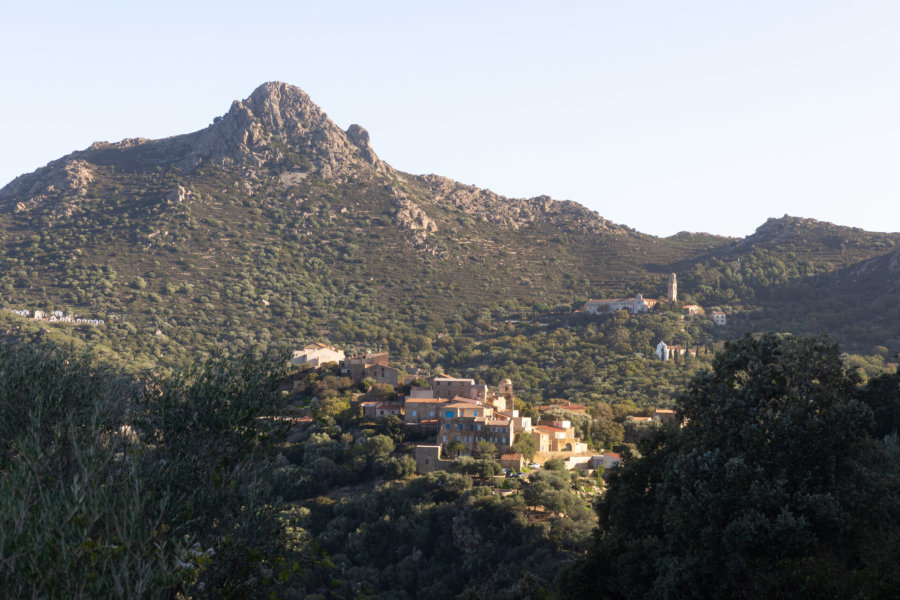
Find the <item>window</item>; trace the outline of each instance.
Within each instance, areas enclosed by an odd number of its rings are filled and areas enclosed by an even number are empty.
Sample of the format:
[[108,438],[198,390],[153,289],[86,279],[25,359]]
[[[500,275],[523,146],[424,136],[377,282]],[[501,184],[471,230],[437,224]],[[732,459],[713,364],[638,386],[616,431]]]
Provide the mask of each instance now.
[[474,416],[477,417],[478,415],[478,411],[476,411],[478,410],[474,411]]
[[474,430],[475,429],[475,425],[474,424],[470,424],[470,430]]
[[447,436],[445,435],[443,435],[443,441],[446,442],[447,440]]
[[502,443],[506,443],[506,437],[504,436],[500,439],[502,439]]
[[412,416],[417,416],[417,411],[415,410],[412,411]]
[[480,431],[481,429],[481,424],[478,424],[477,426],[477,430]]
[[445,427],[446,430],[449,430],[450,428],[450,424],[446,424]]
[[461,423],[459,424],[458,425],[458,429],[461,430],[463,429],[463,424]]
[[452,418],[454,415],[453,411],[448,411],[445,413],[445,417],[450,418]]
[[430,411],[430,416],[433,417],[435,416],[435,411],[433,410]]

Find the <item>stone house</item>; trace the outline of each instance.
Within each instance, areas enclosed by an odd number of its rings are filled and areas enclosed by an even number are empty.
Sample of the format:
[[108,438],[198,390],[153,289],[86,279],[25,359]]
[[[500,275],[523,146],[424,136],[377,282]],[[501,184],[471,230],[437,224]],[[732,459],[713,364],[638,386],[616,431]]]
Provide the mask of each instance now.
[[689,316],[694,316],[702,313],[702,309],[699,305],[691,304],[685,304],[683,308],[684,313]]
[[498,415],[494,415],[491,407],[475,402],[456,397],[453,402],[441,407],[439,414],[439,427],[437,443],[446,449],[452,442],[459,442],[470,452],[474,449],[476,444],[481,441],[486,441],[495,444],[500,451],[504,450],[514,443],[515,436],[514,425],[511,419]]
[[435,397],[454,398],[458,396],[475,400],[484,401],[487,396],[487,386],[476,384],[474,380],[469,378],[456,378],[441,376],[432,379],[431,386]]
[[675,410],[669,409],[660,409],[655,409],[653,417],[663,423],[675,422],[676,418]]
[[382,418],[390,416],[403,416],[403,405],[397,403],[377,402],[362,402],[363,416],[366,418],[373,419]]
[[417,473],[424,474],[440,470],[446,470],[448,466],[452,461],[446,460],[440,458],[441,450],[441,445],[415,445],[413,454],[417,465]]
[[365,352],[367,353],[346,357],[339,362],[342,374],[350,376],[355,382],[359,382],[366,377],[365,369],[370,366],[377,365],[387,367],[389,362],[389,352],[383,352],[375,353]]
[[400,376],[400,371],[395,368],[379,364],[366,365],[363,370],[364,378],[373,378],[376,382],[389,384],[395,387],[399,384]]
[[500,456],[499,464],[504,468],[508,468],[517,472],[521,472],[525,464],[524,456],[520,453],[507,453]]
[[411,425],[417,425],[425,423],[430,424],[435,424],[440,417],[441,409],[450,403],[450,399],[440,398],[416,398],[409,396],[405,399],[404,408],[404,422]]

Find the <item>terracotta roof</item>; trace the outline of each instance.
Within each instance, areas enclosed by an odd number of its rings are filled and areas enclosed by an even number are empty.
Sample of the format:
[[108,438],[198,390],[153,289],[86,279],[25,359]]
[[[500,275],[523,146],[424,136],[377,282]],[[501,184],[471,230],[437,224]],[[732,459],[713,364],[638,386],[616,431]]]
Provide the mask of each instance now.
[[443,398],[423,398],[407,397],[405,400],[406,403],[418,403],[433,404],[446,403],[450,400]]
[[326,349],[330,349],[334,350],[336,349],[326,344],[319,342],[314,342],[316,343],[311,343],[305,346],[304,345],[304,349],[311,349],[315,348]]
[[434,382],[471,382],[474,386],[474,379],[468,378],[439,377],[433,379]]
[[500,458],[500,460],[520,460],[523,458],[523,454],[519,453],[512,453],[508,454],[502,454]]
[[609,453],[605,453],[601,456],[608,457],[610,457],[615,459],[620,460],[621,458],[619,453],[611,452]]
[[566,432],[566,429],[549,426],[542,426],[544,425],[535,427],[537,429],[543,431],[547,433]]
[[632,418],[636,421],[650,421],[651,419],[651,417],[641,417],[633,416]]

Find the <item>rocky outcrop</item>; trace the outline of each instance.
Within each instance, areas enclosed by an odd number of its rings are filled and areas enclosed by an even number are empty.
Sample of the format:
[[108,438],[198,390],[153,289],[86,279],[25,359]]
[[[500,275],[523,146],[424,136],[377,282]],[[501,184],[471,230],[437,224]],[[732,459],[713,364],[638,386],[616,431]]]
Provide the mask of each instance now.
[[625,233],[629,230],[604,219],[594,212],[577,203],[569,201],[558,201],[548,196],[540,196],[528,199],[513,199],[504,197],[488,190],[462,184],[450,179],[434,175],[425,175],[417,178],[430,193],[435,204],[449,210],[459,210],[476,219],[514,230],[540,219],[550,218],[569,222],[573,227],[593,232]]
[[244,165],[258,166],[272,159],[278,159],[286,151],[294,152],[307,159],[314,170],[325,180],[344,181],[350,177],[375,173],[386,174],[391,169],[378,158],[370,146],[368,132],[358,125],[352,125],[345,133],[299,88],[278,82],[269,82],[258,87],[246,100],[233,102],[230,110],[205,130],[190,135],[191,156],[187,157],[188,164],[205,159],[222,164],[237,163]]
[[417,245],[422,244],[427,240],[428,234],[438,231],[436,223],[415,203],[411,200],[407,194],[393,185],[388,185],[387,189],[391,195],[392,203],[396,208],[395,221],[398,227],[411,231],[413,235],[414,241]]
[[[293,158],[302,160],[307,170],[332,183],[343,183],[351,178],[368,179],[389,174],[393,170],[378,158],[371,146],[368,132],[359,125],[351,125],[345,133],[298,87],[271,81],[260,86],[244,101],[234,101],[228,112],[201,131],[159,140],[129,138],[116,143],[96,142],[84,150],[75,152],[30,174],[21,176],[0,191],[0,200],[15,198],[25,210],[46,200],[49,192],[63,190],[68,194],[82,195],[93,178],[92,164],[131,168],[177,167],[188,172],[205,162],[238,168],[245,178],[259,180],[262,166],[280,162],[288,153]],[[284,183],[288,185],[300,180],[295,167],[291,167],[295,174]]]
[[[311,176],[336,186],[351,180],[389,187],[397,226],[412,232],[419,243],[439,227],[426,212],[460,211],[472,217],[513,231],[543,218],[581,231],[624,233],[629,229],[613,224],[575,202],[553,200],[546,196],[527,199],[507,199],[495,193],[433,175],[424,175],[409,183],[416,190],[393,188],[389,182],[398,180],[399,174],[376,156],[368,131],[355,123],[343,131],[299,88],[273,81],[258,87],[247,99],[233,102],[228,112],[201,131],[159,140],[131,138],[115,143],[99,142],[12,182],[0,192],[0,199],[14,200],[15,210],[28,210],[51,200],[72,199],[84,195],[94,176],[94,166],[119,170],[165,170],[175,166],[187,175],[203,163],[212,163],[231,170],[241,180],[234,185],[249,197],[273,184],[281,188],[304,184]],[[189,194],[181,188],[165,194],[160,200],[169,204],[183,203]]]
[[165,198],[167,204],[175,204],[183,202],[190,196],[190,192],[188,192],[183,186],[179,185],[167,194]]
[[0,205],[4,202],[14,202],[14,212],[29,211],[39,207],[54,206],[56,212],[70,214],[77,209],[77,199],[86,195],[89,186],[95,179],[94,165],[82,160],[66,157],[52,162],[33,173],[18,177],[0,191]]

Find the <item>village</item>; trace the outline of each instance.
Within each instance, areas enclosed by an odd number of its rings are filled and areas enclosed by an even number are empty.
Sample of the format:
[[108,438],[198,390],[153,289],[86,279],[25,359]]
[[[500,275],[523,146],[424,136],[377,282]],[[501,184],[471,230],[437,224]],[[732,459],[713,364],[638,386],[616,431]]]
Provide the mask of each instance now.
[[77,315],[68,314],[63,311],[59,310],[48,312],[41,310],[34,310],[33,312],[27,309],[8,309],[11,313],[25,318],[29,320],[50,323],[70,324],[96,326],[101,326],[105,324],[105,320],[101,319],[93,319],[83,318]]
[[[323,343],[312,343],[293,353],[292,364],[299,367],[314,368],[337,364],[341,374],[350,378],[357,384],[365,380],[397,389],[404,387],[410,391],[399,400],[367,401],[361,393],[352,408],[363,418],[373,421],[393,417],[401,420],[405,427],[429,433],[433,441],[414,445],[413,452],[417,472],[421,474],[447,469],[455,458],[474,455],[485,446],[496,449],[501,467],[510,475],[537,468],[549,460],[561,460],[566,468],[592,472],[601,466],[608,471],[621,461],[620,453],[612,451],[601,453],[593,452],[587,443],[578,437],[571,420],[559,418],[551,413],[586,414],[586,406],[579,404],[549,404],[536,407],[537,417],[526,416],[517,410],[512,381],[505,379],[494,389],[469,378],[452,377],[442,374],[425,379],[421,374],[403,375],[399,369],[389,366],[389,352],[368,352],[347,356],[340,350]],[[675,421],[675,411],[658,407],[648,416],[628,417],[639,422],[671,423]],[[528,449],[517,452],[516,447]]]
[[[499,463],[507,472],[519,473],[528,465],[534,468],[548,460],[560,459],[567,469],[595,470],[599,465],[608,470],[620,462],[620,455],[610,449],[604,453],[593,452],[587,443],[578,437],[571,420],[559,417],[559,413],[573,415],[585,414],[586,406],[579,404],[552,404],[535,407],[537,412],[528,417],[517,410],[512,381],[504,379],[493,389],[470,378],[451,377],[445,374],[430,376],[419,373],[407,374],[389,364],[389,352],[366,352],[347,356],[343,351],[324,343],[316,342],[294,351],[290,362],[296,367],[315,368],[336,362],[342,375],[350,377],[356,384],[365,380],[409,391],[401,397],[382,401],[358,399],[354,407],[362,417],[373,420],[396,416],[409,428],[432,432],[432,443],[416,444],[413,454],[419,474],[446,469],[453,459],[476,453],[479,444],[489,443],[499,453]],[[662,300],[644,298],[639,294],[632,298],[589,300],[579,312],[594,314],[626,310],[633,314],[647,312],[660,303],[676,303],[678,293],[676,273],[669,274],[667,299]],[[695,356],[697,350],[659,340],[654,353],[658,360],[667,361],[674,356]],[[675,421],[674,410],[656,407],[649,415],[628,417],[636,421],[668,423]],[[694,304],[683,305],[684,314],[693,317],[704,314],[703,308]],[[709,316],[716,325],[726,325],[725,313],[715,309]],[[530,456],[514,451],[516,446],[528,448]]]

